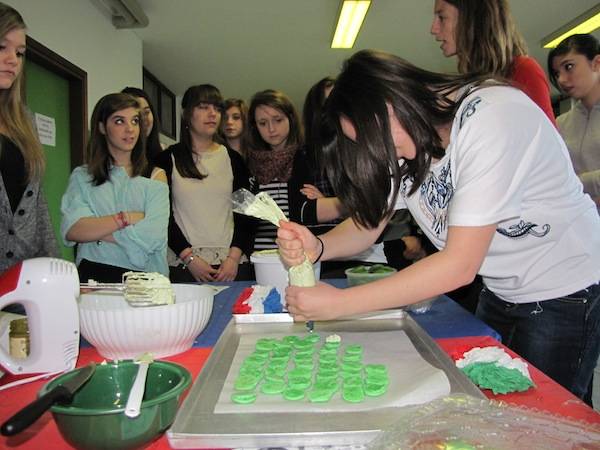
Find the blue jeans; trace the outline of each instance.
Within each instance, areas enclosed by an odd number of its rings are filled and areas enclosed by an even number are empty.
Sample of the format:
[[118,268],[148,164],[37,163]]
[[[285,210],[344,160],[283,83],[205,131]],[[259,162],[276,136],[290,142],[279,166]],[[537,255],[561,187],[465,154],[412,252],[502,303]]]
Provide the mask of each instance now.
[[600,353],[600,284],[594,284],[585,289],[563,297],[532,303],[516,304],[503,301],[488,289],[484,288],[481,292],[476,315],[501,335],[504,344],[591,406],[591,396],[593,372]]

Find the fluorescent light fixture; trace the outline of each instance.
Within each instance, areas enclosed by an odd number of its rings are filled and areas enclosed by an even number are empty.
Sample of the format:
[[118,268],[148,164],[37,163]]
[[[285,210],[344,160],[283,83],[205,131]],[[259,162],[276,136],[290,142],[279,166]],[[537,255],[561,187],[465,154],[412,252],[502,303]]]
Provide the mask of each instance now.
[[332,41],[331,48],[352,48],[370,5],[371,1],[367,0],[356,1],[344,0],[340,12],[334,36]]
[[585,12],[551,34],[542,39],[541,43],[543,48],[554,48],[564,39],[574,34],[583,34],[590,33],[600,27],[600,4],[597,4],[596,6]]

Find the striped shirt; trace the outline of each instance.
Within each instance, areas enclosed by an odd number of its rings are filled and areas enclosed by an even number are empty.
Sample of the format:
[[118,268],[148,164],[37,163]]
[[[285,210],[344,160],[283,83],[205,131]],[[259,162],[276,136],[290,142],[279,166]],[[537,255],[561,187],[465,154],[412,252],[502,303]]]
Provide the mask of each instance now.
[[[288,182],[275,182],[277,181],[266,184],[260,184],[258,187],[258,191],[263,192],[267,192],[277,204],[283,212],[286,217],[289,217]],[[254,250],[273,249],[278,247],[275,241],[277,233],[277,227],[271,223],[263,220],[261,220],[256,230]]]

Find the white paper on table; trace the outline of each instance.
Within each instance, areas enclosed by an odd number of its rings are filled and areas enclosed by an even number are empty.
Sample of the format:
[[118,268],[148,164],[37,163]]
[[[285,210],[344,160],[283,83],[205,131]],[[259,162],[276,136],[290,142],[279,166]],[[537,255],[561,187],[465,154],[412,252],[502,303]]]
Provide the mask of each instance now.
[[[356,344],[363,346],[363,364],[383,364],[387,366],[389,379],[388,391],[380,397],[366,397],[362,403],[349,403],[342,399],[339,390],[328,403],[313,403],[306,399],[299,401],[284,400],[281,394],[269,395],[260,392],[260,383],[256,390],[257,398],[255,403],[243,405],[234,403],[231,399],[231,395],[234,391],[233,385],[238,375],[241,364],[255,349],[256,341],[261,338],[271,338],[282,339],[285,334],[262,334],[242,335],[228,374],[214,410],[215,414],[224,413],[334,412],[343,412],[358,411],[425,403],[439,397],[450,394],[450,384],[445,372],[432,366],[422,358],[403,330],[374,332],[336,332],[343,339],[337,355],[342,356],[346,346]],[[315,345],[320,348],[328,334],[320,333],[321,341]],[[291,358],[288,368],[294,366]],[[315,363],[319,356],[315,351]],[[307,334],[299,334],[300,338]]]

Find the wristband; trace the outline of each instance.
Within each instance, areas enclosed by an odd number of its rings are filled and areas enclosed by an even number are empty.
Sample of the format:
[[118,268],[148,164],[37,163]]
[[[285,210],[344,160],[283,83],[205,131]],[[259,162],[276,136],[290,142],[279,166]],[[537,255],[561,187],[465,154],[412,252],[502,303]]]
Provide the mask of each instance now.
[[121,228],[123,228],[129,225],[130,225],[125,216],[124,212],[122,211],[120,211],[117,215],[119,221],[121,225]]
[[316,236],[315,236],[317,240],[321,243],[321,250],[319,254],[315,260],[314,259],[313,264],[317,263],[321,258],[324,252],[324,244],[320,237]]
[[185,248],[184,251],[182,251],[179,257],[181,261],[183,261],[189,256],[192,254],[193,254],[193,251],[190,247],[189,249],[188,247],[187,252]]
[[119,219],[118,214],[115,214],[112,216],[114,220],[117,225],[118,229],[122,229],[123,228],[122,224]]
[[189,256],[184,259],[183,264],[183,268],[186,269],[189,265],[195,258],[196,257],[192,254],[189,255]]

